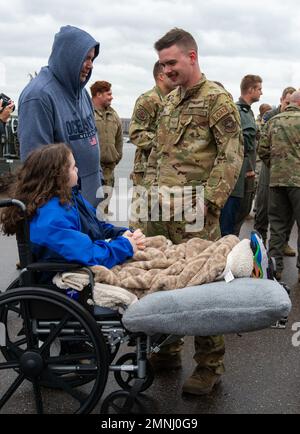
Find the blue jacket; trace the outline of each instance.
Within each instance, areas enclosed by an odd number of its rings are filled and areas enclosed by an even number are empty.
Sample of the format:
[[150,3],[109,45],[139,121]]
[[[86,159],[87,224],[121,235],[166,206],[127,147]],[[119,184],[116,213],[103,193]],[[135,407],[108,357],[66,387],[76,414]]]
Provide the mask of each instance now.
[[84,62],[89,51],[95,47],[95,58],[99,52],[99,44],[89,34],[82,30],[71,26],[66,26],[61,28],[55,37],[51,54],[49,59],[48,66],[42,68],[38,75],[25,87],[20,96],[18,107],[18,133],[20,144],[21,160],[25,159],[31,151],[42,145],[46,144],[63,142],[71,146],[78,169],[78,174],[81,180],[82,194],[95,208],[100,200],[96,198],[96,193],[101,184],[100,153],[97,132],[95,125],[93,108],[90,97],[84,87],[90,78],[91,72],[83,84],[80,80],[80,73]]
[[[61,205],[58,197],[54,197],[44,205],[39,208],[30,223],[30,238],[33,255],[38,262],[72,262],[90,266],[95,265],[102,265],[109,268],[121,263],[133,256],[133,249],[130,242],[126,238],[121,236],[127,228],[121,227],[117,227],[97,219],[96,215],[96,211],[76,190],[73,194],[73,203],[70,205]],[[111,238],[111,241],[104,241]]]

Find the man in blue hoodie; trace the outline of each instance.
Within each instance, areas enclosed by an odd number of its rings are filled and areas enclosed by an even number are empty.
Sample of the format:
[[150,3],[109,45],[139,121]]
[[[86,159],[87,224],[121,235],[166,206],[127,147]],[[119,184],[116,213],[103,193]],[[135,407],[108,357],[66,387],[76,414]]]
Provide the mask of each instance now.
[[82,194],[95,208],[99,202],[97,192],[101,185],[100,153],[97,133],[91,100],[85,87],[91,76],[94,59],[99,55],[99,43],[86,32],[78,28],[68,25],[61,28],[55,36],[51,54],[47,66],[43,67],[37,76],[25,87],[20,96],[18,109],[19,115],[18,133],[20,145],[21,159],[24,160],[31,151],[42,145],[63,142],[70,146],[74,155],[79,174]]

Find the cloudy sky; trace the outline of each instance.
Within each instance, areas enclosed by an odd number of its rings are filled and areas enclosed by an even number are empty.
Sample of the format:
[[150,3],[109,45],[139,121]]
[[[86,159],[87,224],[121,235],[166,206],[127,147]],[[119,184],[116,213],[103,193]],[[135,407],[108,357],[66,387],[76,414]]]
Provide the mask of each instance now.
[[1,11],[0,18],[1,33],[0,46],[0,91],[17,101],[19,94],[30,78],[28,74],[38,70],[48,62],[54,35],[62,25],[70,24],[86,30],[101,44],[99,57],[95,61],[93,75],[88,85],[97,80],[106,80],[112,82],[114,98],[113,105],[121,117],[130,117],[135,100],[139,95],[153,86],[152,67],[158,57],[152,44],[172,27],[180,27],[192,33],[198,43],[201,69],[209,79],[221,81],[236,99],[239,95],[239,86],[241,78],[248,73],[260,75],[263,79],[263,95],[260,102],[253,106],[256,113],[260,103],[265,102],[277,106],[282,89],[289,85],[300,88],[300,4],[298,0],[253,0],[249,2],[237,0],[93,0],[15,0],[11,2],[0,0]]

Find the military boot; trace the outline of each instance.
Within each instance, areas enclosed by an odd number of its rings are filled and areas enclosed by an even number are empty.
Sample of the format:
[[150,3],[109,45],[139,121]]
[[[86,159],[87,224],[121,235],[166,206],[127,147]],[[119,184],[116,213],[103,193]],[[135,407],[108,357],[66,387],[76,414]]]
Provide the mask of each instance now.
[[182,390],[185,394],[186,393],[197,395],[202,395],[209,394],[213,389],[221,380],[221,375],[217,374],[213,371],[205,367],[197,366],[194,371],[192,375],[187,379],[183,385]]
[[296,256],[296,253],[294,249],[287,243],[286,243],[283,248],[283,252],[284,256],[292,257]]
[[163,353],[157,352],[159,353],[152,353],[149,358],[150,363],[155,372],[163,371],[168,370],[174,370],[179,369],[182,367],[182,363],[181,356],[180,352],[174,353]]

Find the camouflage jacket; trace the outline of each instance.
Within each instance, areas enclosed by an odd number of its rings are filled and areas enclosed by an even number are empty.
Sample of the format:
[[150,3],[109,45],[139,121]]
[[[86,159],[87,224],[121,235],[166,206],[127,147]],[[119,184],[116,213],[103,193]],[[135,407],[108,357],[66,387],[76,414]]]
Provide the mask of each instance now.
[[148,158],[153,145],[156,132],[158,118],[163,106],[163,97],[157,85],[154,88],[143,94],[137,99],[132,116],[129,129],[129,134],[130,140],[137,148],[134,161],[134,172],[144,173],[146,170]]
[[281,107],[279,104],[279,106],[275,108],[264,113],[263,118],[262,117],[263,124],[267,123],[270,119],[281,112]]
[[299,169],[300,165],[300,108],[290,104],[285,111],[273,117],[268,121],[263,130],[261,136],[258,149],[259,156],[270,169],[270,186],[300,187],[300,173]]
[[226,91],[213,82],[208,81],[203,74],[201,81],[184,93],[180,87],[171,92],[165,99],[165,104],[158,123],[156,143],[148,162],[155,155],[153,166],[156,170],[156,177],[155,182],[160,186],[175,187],[196,186],[200,185],[204,186],[204,193],[206,204],[220,208],[224,206],[236,183],[240,172],[244,155],[240,116],[234,103]]
[[103,110],[98,109],[94,109],[96,127],[98,132],[100,145],[101,155],[101,164],[106,165],[108,164],[113,166],[117,164],[121,160],[122,156],[123,144],[123,139],[122,124],[120,119],[117,113],[112,107],[108,107],[107,109]]

